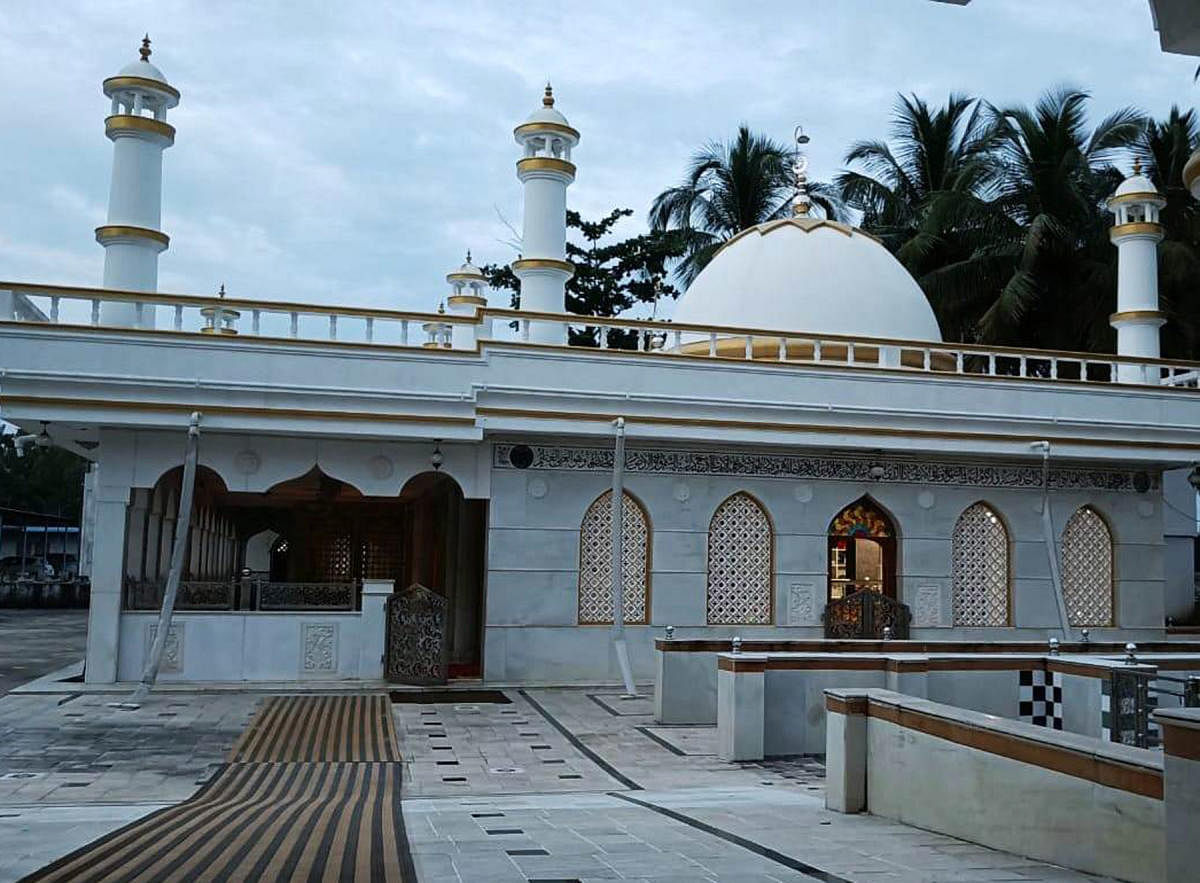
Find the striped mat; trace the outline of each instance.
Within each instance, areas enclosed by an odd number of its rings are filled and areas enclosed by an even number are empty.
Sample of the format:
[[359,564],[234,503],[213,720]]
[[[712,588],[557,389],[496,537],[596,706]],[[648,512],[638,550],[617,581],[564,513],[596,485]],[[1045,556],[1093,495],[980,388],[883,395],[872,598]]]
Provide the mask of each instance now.
[[228,759],[232,762],[315,761],[399,761],[401,757],[396,747],[396,738],[390,700],[386,694],[356,694],[352,695],[323,695],[275,696],[267,699],[232,749]]
[[273,697],[262,704],[254,720],[232,750],[230,759],[209,782],[187,801],[152,814],[94,842],[27,877],[25,881],[69,881],[77,883],[153,883],[160,881],[370,881],[374,883],[409,883],[416,879],[405,833],[401,804],[401,771],[387,696]]

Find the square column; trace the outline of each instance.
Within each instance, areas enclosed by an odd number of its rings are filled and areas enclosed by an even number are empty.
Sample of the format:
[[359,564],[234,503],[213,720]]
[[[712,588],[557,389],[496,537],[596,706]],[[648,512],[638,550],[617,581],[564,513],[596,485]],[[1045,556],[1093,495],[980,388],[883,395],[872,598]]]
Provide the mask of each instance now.
[[90,683],[112,683],[116,681],[126,537],[127,510],[131,488],[126,485],[105,485],[102,468],[95,492],[95,521],[94,525],[90,599],[85,670],[85,682]]
[[765,682],[766,655],[730,654],[718,655],[718,753],[723,760],[732,761],[762,760],[764,756]]

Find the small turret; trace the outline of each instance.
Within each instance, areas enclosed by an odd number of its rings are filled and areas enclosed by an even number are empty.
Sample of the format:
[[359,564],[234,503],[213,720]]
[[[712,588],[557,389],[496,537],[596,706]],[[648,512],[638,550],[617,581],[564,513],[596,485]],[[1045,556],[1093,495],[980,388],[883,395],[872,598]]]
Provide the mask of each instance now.
[[[1160,329],[1166,319],[1159,309],[1157,245],[1164,237],[1164,230],[1159,220],[1159,212],[1166,202],[1149,178],[1142,174],[1140,162],[1135,162],[1133,175],[1126,179],[1107,202],[1107,208],[1114,214],[1114,224],[1110,231],[1110,238],[1118,250],[1117,310],[1110,317],[1110,324],[1117,332],[1117,355],[1157,359],[1160,355]],[[1119,365],[1117,380],[1129,383],[1157,383],[1157,371],[1131,365]]]

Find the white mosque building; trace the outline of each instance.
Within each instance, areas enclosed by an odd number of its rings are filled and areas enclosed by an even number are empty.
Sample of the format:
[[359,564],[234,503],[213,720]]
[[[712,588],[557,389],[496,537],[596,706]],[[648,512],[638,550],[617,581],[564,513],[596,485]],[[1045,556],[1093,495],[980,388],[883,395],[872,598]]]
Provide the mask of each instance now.
[[[983,347],[944,342],[925,295],[904,268],[867,232],[810,216],[801,187],[794,217],[757,226],[729,240],[680,300],[672,322],[567,316],[565,207],[580,138],[547,91],[540,107],[516,127],[516,174],[525,192],[520,311],[488,304],[486,281],[470,260],[449,274],[445,312],[429,313],[159,293],[156,264],[170,242],[160,223],[162,154],[176,139],[167,115],[181,95],[151,61],[148,43],[141,57],[104,82],[114,160],[107,222],[94,232],[106,255],[101,289],[0,282],[0,417],[91,460],[85,519],[92,590],[85,679],[97,683],[136,680],[152,643],[176,528],[187,425],[200,414],[200,455],[183,578],[162,677],[195,681],[479,678],[488,683],[602,682],[619,678],[611,626],[614,608],[612,495],[617,418],[624,424],[620,600],[634,673],[651,675],[655,637],[812,639],[884,638],[987,644],[1089,633],[1093,640],[1162,640],[1193,608],[1190,471],[1200,449],[1200,366],[1160,359],[1156,253],[1162,197],[1136,172],[1112,195],[1112,241],[1120,253],[1117,356]],[[638,331],[631,349],[568,345],[568,324]]]

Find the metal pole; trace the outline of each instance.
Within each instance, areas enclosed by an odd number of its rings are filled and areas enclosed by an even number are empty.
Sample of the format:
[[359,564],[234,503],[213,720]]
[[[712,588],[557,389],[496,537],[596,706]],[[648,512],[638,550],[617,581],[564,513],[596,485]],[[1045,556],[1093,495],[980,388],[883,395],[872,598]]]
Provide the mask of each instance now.
[[625,436],[625,418],[618,418],[614,421],[615,435],[611,514],[612,580],[613,623],[611,635],[623,679],[626,695],[637,696],[633,679],[624,629],[623,532],[623,479]]
[[177,520],[177,530],[172,553],[170,568],[154,641],[145,668],[141,682],[135,691],[129,704],[135,707],[149,692],[156,680],[165,648],[182,571],[194,493],[195,476],[198,454],[200,413],[194,411],[190,417]]
[[1053,588],[1060,621],[1060,626],[1065,640],[1070,640],[1069,618],[1062,586],[1058,557],[1054,534],[1049,492],[1049,471],[1050,441],[1039,441],[1030,445],[1035,449],[1040,449],[1042,453],[1042,485],[1043,493],[1041,509],[1044,538]]

